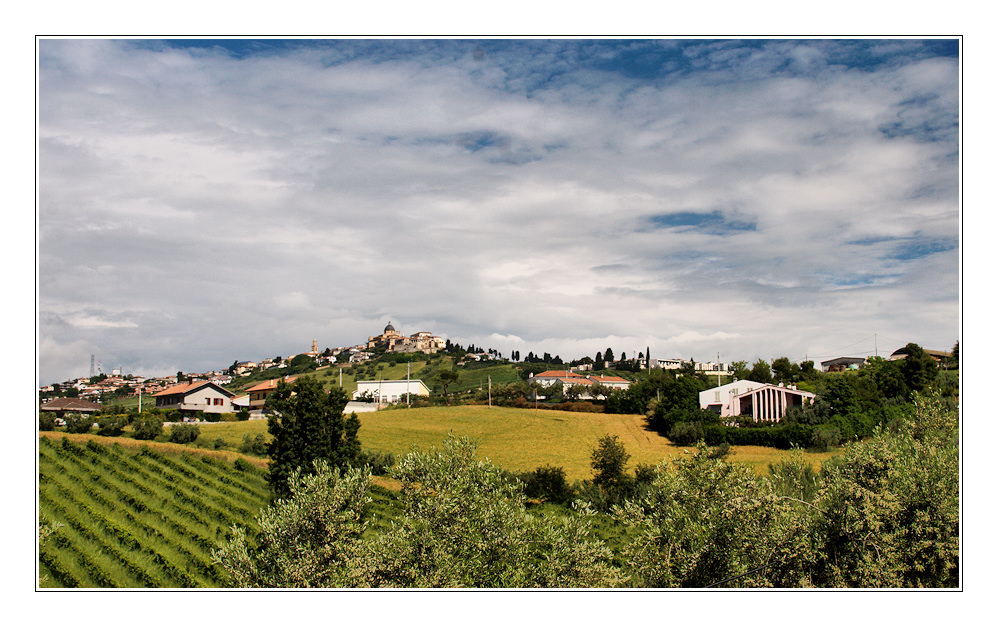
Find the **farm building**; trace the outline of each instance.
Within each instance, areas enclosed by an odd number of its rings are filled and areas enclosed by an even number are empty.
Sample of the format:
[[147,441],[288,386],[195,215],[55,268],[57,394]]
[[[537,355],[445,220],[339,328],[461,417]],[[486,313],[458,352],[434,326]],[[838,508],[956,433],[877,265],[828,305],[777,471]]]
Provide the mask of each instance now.
[[785,387],[772,384],[766,384],[745,380],[741,380],[701,392],[699,396],[701,408],[714,411],[722,417],[751,416],[754,421],[780,421],[789,407],[809,405],[815,397],[813,393],[797,390],[795,386]]
[[431,390],[420,380],[405,379],[405,380],[357,381],[357,389],[353,395],[353,399],[357,400],[368,396],[378,403],[392,403],[397,402],[406,395],[429,396]]

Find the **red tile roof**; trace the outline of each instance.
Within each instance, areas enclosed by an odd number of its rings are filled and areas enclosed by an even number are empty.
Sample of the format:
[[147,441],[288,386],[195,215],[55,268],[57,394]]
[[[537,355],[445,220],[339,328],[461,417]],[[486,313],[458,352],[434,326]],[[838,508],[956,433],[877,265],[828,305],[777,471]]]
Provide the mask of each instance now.
[[76,398],[58,398],[42,404],[40,408],[41,411],[100,411],[101,405],[80,399]]
[[[262,391],[276,389],[278,382],[283,380],[279,378],[277,379],[272,379],[264,381],[252,387],[245,390],[246,393],[257,391]],[[292,376],[282,379],[289,383],[295,381],[297,377]]]

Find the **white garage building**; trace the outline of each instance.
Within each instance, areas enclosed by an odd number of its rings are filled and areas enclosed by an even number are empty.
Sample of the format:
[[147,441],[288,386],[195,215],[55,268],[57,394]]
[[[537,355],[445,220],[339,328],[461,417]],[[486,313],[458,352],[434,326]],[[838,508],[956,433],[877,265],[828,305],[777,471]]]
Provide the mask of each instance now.
[[369,396],[376,402],[380,404],[385,404],[397,402],[407,394],[411,395],[430,396],[430,389],[420,380],[408,380],[389,380],[357,381],[358,388],[353,395],[354,401]]

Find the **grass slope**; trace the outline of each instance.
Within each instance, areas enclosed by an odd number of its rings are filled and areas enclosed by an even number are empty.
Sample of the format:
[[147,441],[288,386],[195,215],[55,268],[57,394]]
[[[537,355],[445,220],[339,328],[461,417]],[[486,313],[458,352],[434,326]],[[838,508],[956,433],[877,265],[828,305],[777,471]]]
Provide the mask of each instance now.
[[[455,406],[382,411],[360,414],[361,426],[359,436],[363,447],[404,455],[414,444],[424,450],[441,444],[449,432],[457,436],[468,436],[480,442],[479,456],[488,458],[499,467],[515,471],[527,471],[546,465],[563,467],[569,480],[591,479],[590,453],[604,435],[617,435],[630,455],[629,468],[633,469],[638,464],[656,464],[667,457],[682,454],[682,449],[672,445],[668,439],[646,429],[643,416],[472,406]],[[767,472],[768,464],[789,456],[789,451],[749,446],[733,446],[730,461],[751,466],[760,474]],[[817,467],[835,452],[804,454]]]

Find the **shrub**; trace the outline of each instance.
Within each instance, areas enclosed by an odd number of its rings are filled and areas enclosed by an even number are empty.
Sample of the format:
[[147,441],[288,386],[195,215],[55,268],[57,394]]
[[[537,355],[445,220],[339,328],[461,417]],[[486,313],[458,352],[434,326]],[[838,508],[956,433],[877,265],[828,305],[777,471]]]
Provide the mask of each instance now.
[[549,466],[540,467],[528,474],[524,481],[524,493],[527,497],[555,503],[569,503],[574,497],[574,491],[566,480],[564,468]]
[[97,435],[115,437],[120,436],[126,426],[127,420],[126,416],[122,415],[102,415],[98,417],[97,424],[98,426]]
[[691,446],[704,438],[704,431],[702,426],[698,423],[678,422],[670,430],[668,434],[669,440],[674,444],[680,446]]
[[825,452],[831,447],[838,446],[841,440],[841,433],[839,429],[835,427],[821,427],[815,429],[812,433],[812,448],[818,451]]
[[134,438],[138,440],[152,440],[161,434],[163,430],[163,421],[156,416],[152,415],[137,419],[133,424],[134,430]]
[[242,444],[240,446],[240,452],[247,454],[262,455],[266,455],[267,453],[268,446],[264,436],[261,433],[252,438],[248,435],[244,436]]
[[258,469],[250,463],[245,460],[241,458],[237,458],[234,462],[234,468],[240,472],[256,474]]
[[226,443],[224,439],[220,438],[217,438],[213,441],[212,446],[214,450],[218,450],[224,447]]
[[67,433],[79,434],[88,433],[92,426],[93,422],[92,417],[76,413],[77,414],[66,414],[64,418]]
[[41,412],[39,415],[39,431],[54,431],[56,426],[56,415],[52,412]]
[[179,424],[172,425],[170,430],[169,441],[175,443],[184,444],[193,442],[198,438],[200,431],[199,426],[192,424]]
[[249,412],[245,409],[240,409],[236,414],[237,421],[248,421],[250,417]]
[[358,467],[369,466],[372,475],[383,476],[388,474],[392,466],[395,466],[395,457],[391,452],[387,452],[371,450],[364,450],[358,456],[354,466]]

